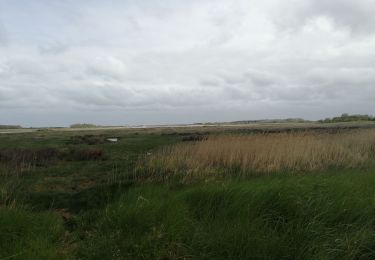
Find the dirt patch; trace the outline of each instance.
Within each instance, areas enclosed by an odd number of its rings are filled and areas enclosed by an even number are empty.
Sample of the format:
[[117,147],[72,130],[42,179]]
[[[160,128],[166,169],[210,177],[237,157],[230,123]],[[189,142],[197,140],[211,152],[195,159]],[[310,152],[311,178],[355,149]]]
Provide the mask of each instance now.
[[55,211],[58,215],[62,217],[64,221],[66,221],[71,220],[74,216],[74,214],[73,213],[68,210],[70,209],[64,208],[60,209],[56,209]]
[[96,182],[91,180],[88,180],[84,181],[80,183],[79,184],[77,188],[78,190],[82,190],[94,187],[95,185],[96,187]]

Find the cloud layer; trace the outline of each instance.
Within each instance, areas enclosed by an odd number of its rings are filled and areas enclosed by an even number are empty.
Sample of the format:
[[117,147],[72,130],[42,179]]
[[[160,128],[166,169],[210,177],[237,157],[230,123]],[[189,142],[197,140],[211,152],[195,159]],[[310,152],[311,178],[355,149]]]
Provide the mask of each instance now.
[[374,113],[375,85],[375,19],[371,12],[375,9],[375,2],[371,0],[295,0],[279,1],[275,0],[249,1],[245,0],[141,1],[56,1],[0,0],[0,123],[21,123],[27,125],[65,125],[75,122],[87,121],[104,124],[168,123],[207,121],[218,121],[278,117],[294,117],[319,118],[344,112],[355,113]]

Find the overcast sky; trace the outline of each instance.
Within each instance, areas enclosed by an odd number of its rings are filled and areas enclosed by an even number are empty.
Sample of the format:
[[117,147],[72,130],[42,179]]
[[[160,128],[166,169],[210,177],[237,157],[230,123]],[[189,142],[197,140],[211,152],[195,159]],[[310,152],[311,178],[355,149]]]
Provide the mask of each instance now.
[[250,119],[300,117],[308,119],[316,119],[345,113],[358,113],[375,114],[375,0],[162,0],[0,0],[0,124],[21,124],[25,126],[61,126],[81,122],[112,125],[139,124],[182,123]]

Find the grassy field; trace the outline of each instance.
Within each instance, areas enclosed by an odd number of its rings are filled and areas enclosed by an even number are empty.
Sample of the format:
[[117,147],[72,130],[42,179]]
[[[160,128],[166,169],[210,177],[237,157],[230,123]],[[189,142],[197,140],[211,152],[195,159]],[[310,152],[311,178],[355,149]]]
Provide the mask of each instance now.
[[[355,125],[285,126],[277,125],[261,127],[201,127],[197,128],[65,130],[48,130],[0,135],[0,259],[373,259],[375,254],[375,131],[370,124]],[[105,140],[110,137],[117,137],[119,141],[113,144]]]

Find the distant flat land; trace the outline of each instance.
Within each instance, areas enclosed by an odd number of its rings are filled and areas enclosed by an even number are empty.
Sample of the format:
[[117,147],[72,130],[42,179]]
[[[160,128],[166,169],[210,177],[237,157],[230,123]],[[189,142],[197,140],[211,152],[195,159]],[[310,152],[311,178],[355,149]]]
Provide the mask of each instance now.
[[38,130],[36,129],[28,129],[23,128],[19,129],[0,129],[0,134],[9,134],[24,133],[28,133],[33,132]]
[[59,127],[57,128],[52,127],[50,128],[32,128],[10,129],[0,129],[0,134],[27,133],[38,131],[42,132],[45,131],[75,131],[79,132],[92,131],[121,130],[133,132],[134,131],[155,132],[169,132],[175,130],[179,132],[188,131],[195,131],[199,132],[204,131],[211,131],[215,132],[236,130],[251,131],[272,131],[295,130],[308,130],[331,129],[344,129],[375,128],[375,121],[364,122],[360,121],[358,122],[326,123],[310,122],[312,123],[260,123],[238,124],[232,124],[228,123],[222,124],[190,124],[168,125],[154,125],[132,126],[114,126],[102,127],[80,128]]

